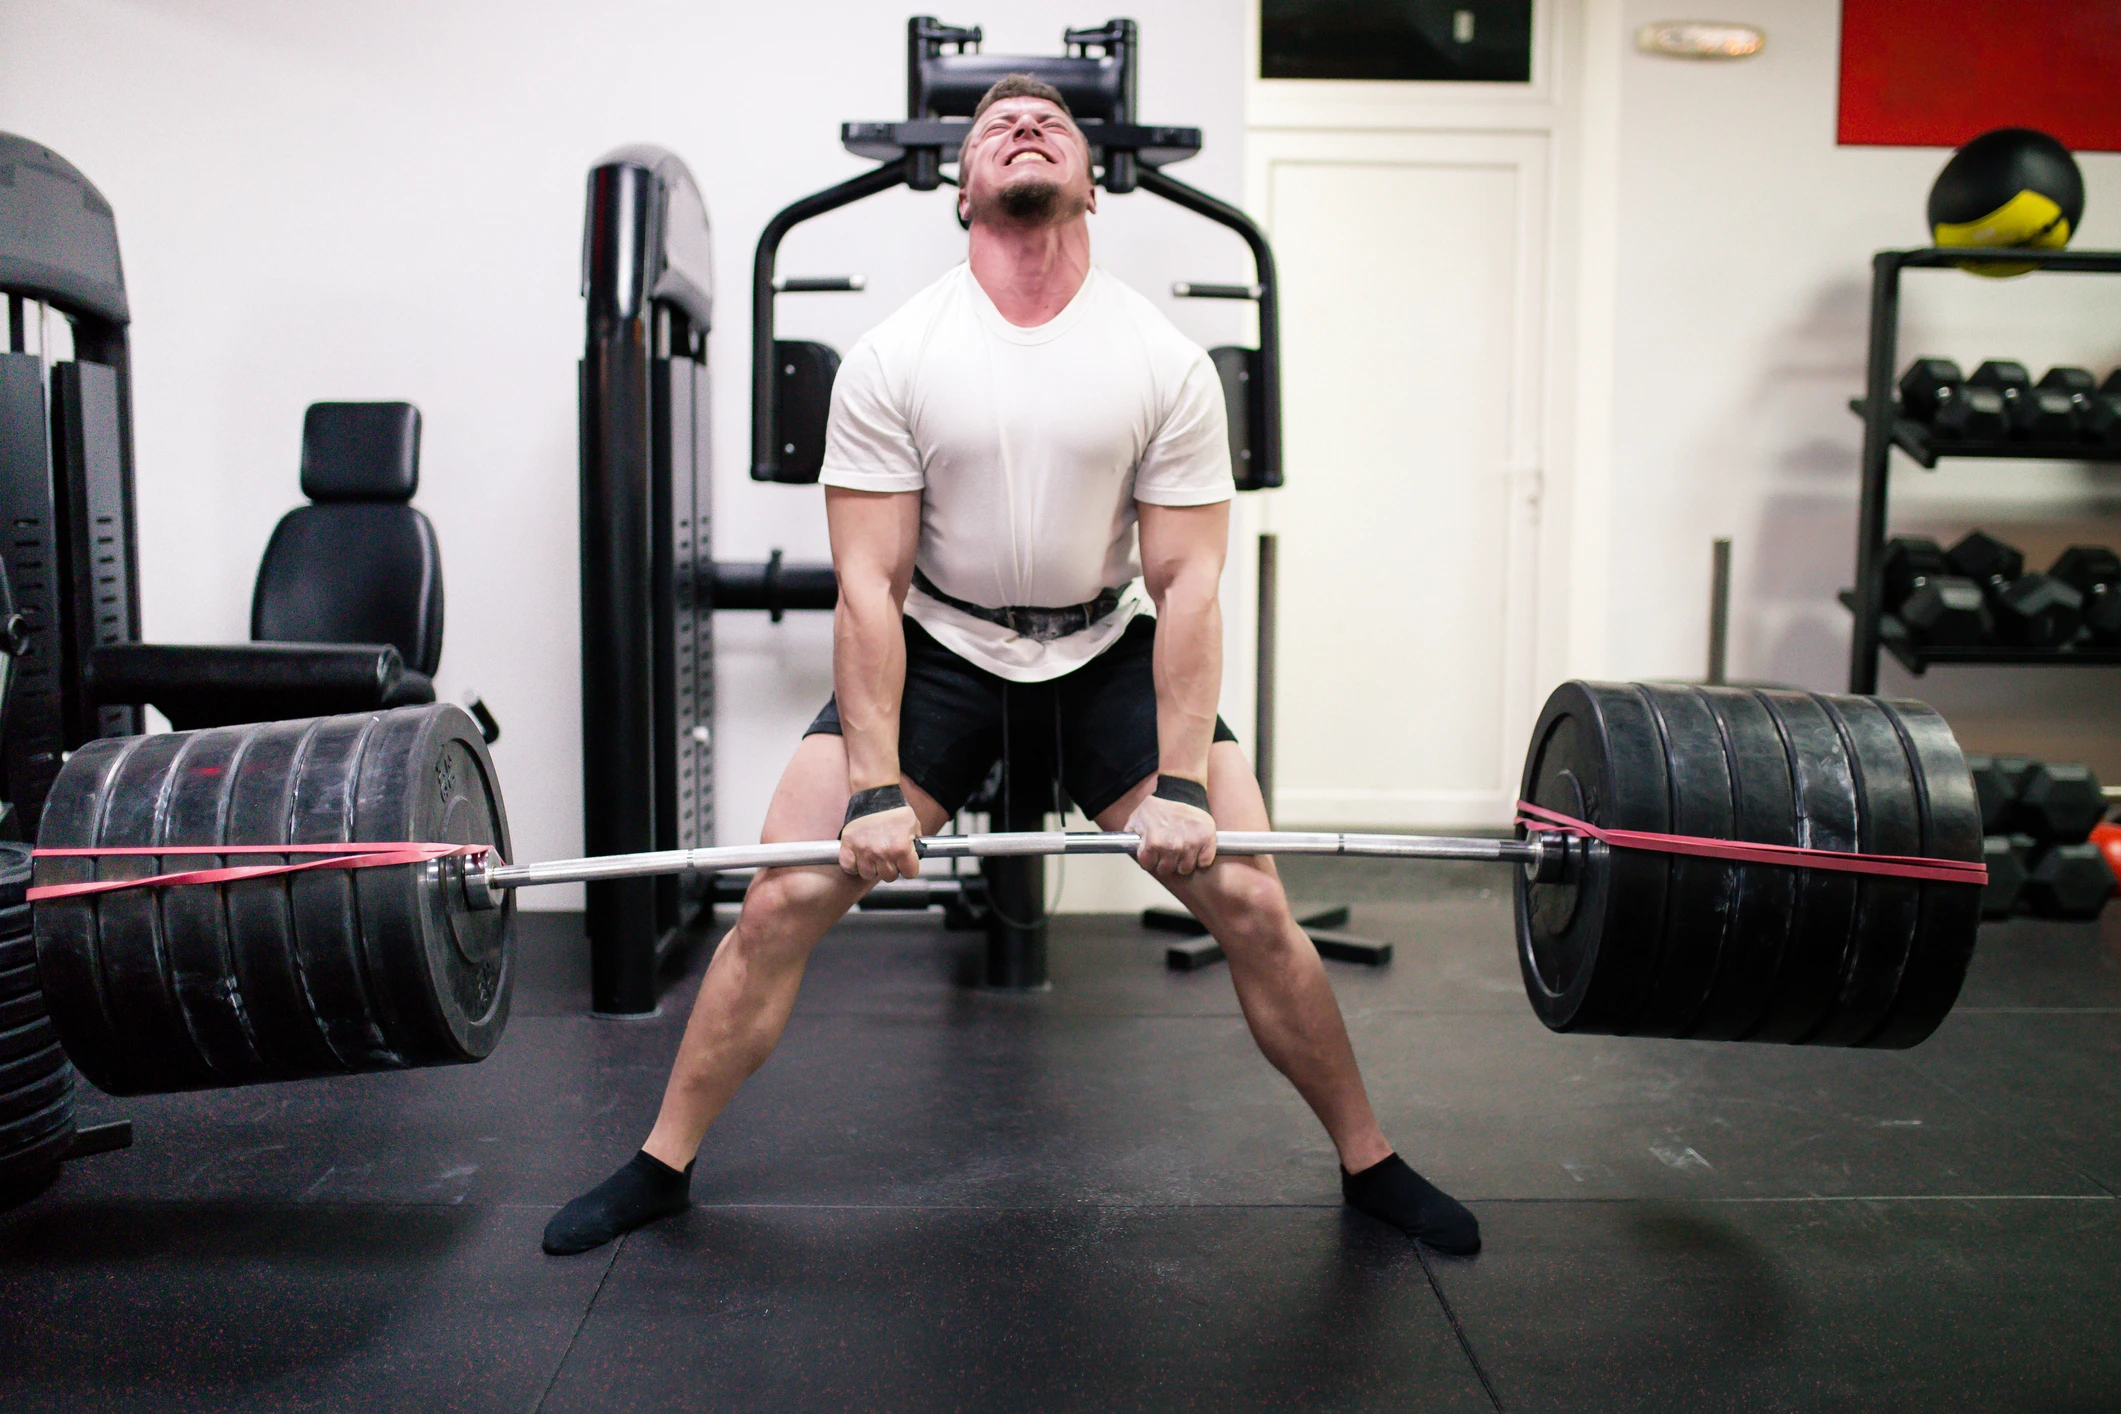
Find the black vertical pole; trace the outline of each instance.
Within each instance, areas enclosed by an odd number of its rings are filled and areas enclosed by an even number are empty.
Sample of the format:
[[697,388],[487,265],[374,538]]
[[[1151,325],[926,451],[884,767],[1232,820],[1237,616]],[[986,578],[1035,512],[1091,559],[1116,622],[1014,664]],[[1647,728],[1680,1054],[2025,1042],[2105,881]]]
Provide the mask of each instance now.
[[1885,537],[1893,404],[1893,365],[1896,358],[1900,253],[1883,250],[1874,255],[1865,404],[1849,680],[1849,692],[1868,695],[1877,692],[1881,600],[1880,565]]
[[[652,569],[650,604],[652,631],[652,706],[654,849],[677,849],[680,802],[675,788],[679,740],[675,724],[677,696],[675,558],[676,546],[673,538],[674,484],[691,451],[691,408],[678,408],[692,390],[683,351],[686,340],[684,314],[658,305],[653,314],[650,428],[652,459],[649,490]],[[671,875],[656,880],[656,938],[660,944],[681,922],[681,876]]]
[[[590,854],[637,852],[656,847],[653,608],[654,556],[651,311],[646,297],[653,177],[643,168],[616,163],[592,171],[587,249],[588,331],[581,385],[581,574],[584,830]],[[591,951],[592,1010],[603,1014],[638,1015],[655,1009],[656,881],[609,880],[587,885],[587,922]]]
[[[982,859],[981,869],[990,897],[984,980],[990,989],[1035,990],[1047,984],[1047,918],[1044,858],[1036,856]],[[1052,748],[1051,690],[1025,689],[1012,692],[1003,709],[1012,716],[1005,738],[1001,788],[993,810],[993,828],[1010,832],[1043,830],[1053,800],[1056,769]],[[1023,710],[1036,703],[1048,704],[1046,713]]]
[[1707,664],[1705,681],[1707,685],[1722,686],[1727,682],[1727,656],[1731,558],[1732,541],[1727,538],[1718,538],[1712,541],[1712,561]]
[[1261,533],[1258,541],[1255,710],[1254,727],[1254,768],[1270,821],[1274,814],[1276,644],[1278,601],[1278,540],[1274,533]]

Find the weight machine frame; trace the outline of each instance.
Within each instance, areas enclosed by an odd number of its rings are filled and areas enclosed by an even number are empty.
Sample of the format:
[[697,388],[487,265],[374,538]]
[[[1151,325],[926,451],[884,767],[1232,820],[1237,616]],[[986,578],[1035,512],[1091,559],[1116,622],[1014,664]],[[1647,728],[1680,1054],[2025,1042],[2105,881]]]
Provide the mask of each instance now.
[[[778,247],[795,226],[898,186],[925,192],[957,183],[945,174],[969,130],[971,110],[993,82],[1009,73],[1031,73],[1062,92],[1091,146],[1094,180],[1111,195],[1145,190],[1241,235],[1252,255],[1256,278],[1251,286],[1174,285],[1179,297],[1249,299],[1258,308],[1258,348],[1212,351],[1230,409],[1234,469],[1240,491],[1283,485],[1278,281],[1272,249],[1262,228],[1238,208],[1168,175],[1162,168],[1198,154],[1202,139],[1198,128],[1141,125],[1135,118],[1139,29],[1129,18],[1063,33],[1067,52],[1058,56],[1000,56],[979,52],[983,31],[916,15],[907,28],[908,116],[901,122],[845,122],[840,138],[847,151],[881,165],[792,203],[768,221],[756,246],[752,274],[751,476],[758,481],[803,483],[815,477],[784,465],[783,370],[794,371],[775,338],[775,296],[786,289],[858,289],[853,280],[776,281]],[[1046,984],[1046,927],[1043,858],[1019,856],[980,860],[990,902],[984,981],[991,987],[1029,990]],[[1274,541],[1262,535],[1259,548],[1260,645],[1255,722],[1255,766],[1268,799],[1272,800]],[[1003,775],[1039,783],[1036,789],[1000,793],[993,810],[995,829],[1012,832],[1043,829],[1052,769],[1030,732],[1016,733]],[[1151,926],[1171,926],[1152,910]]]

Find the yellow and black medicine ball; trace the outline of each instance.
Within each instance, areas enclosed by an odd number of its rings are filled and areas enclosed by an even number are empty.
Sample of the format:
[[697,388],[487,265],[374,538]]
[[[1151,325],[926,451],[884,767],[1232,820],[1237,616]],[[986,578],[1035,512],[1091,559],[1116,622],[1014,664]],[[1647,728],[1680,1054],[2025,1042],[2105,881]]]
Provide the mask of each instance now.
[[[1992,247],[2059,248],[2065,246],[2081,221],[2085,191],[2081,173],[2070,151],[2052,136],[2030,129],[2006,128],[1985,133],[1960,148],[1942,169],[1929,195],[1927,212],[1933,238],[1938,247]],[[1992,277],[2020,274],[2034,267],[2012,262],[1969,262],[1964,268]]]

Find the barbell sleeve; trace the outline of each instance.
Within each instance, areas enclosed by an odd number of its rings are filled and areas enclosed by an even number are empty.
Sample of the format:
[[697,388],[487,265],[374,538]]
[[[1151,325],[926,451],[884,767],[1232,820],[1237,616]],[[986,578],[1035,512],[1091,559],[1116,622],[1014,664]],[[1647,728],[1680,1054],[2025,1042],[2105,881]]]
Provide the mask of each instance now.
[[[525,864],[490,863],[465,870],[465,892],[475,905],[490,906],[494,891],[543,885],[686,873],[711,873],[744,869],[832,865],[839,861],[838,841],[806,841],[613,855]],[[1562,837],[1537,834],[1527,839],[1487,839],[1317,832],[1224,832],[1217,833],[1217,852],[1229,855],[1339,855],[1505,863],[1530,866],[1536,871],[1560,859]],[[916,845],[923,858],[944,859],[1136,853],[1139,835],[1123,832],[1022,832],[931,836]]]

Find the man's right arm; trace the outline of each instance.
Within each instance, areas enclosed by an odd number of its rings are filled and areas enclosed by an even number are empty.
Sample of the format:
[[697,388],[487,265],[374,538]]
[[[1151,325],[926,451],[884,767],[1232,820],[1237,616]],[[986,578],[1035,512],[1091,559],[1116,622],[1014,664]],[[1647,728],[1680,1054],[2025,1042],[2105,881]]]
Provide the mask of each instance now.
[[[898,754],[899,721],[906,666],[901,612],[911,579],[920,526],[921,493],[865,491],[826,486],[827,517],[839,593],[834,619],[834,685],[853,792],[901,784]],[[913,844],[919,833],[919,821],[909,806],[857,817],[846,825],[841,837],[841,868],[868,880],[889,880],[918,873],[919,863]]]

